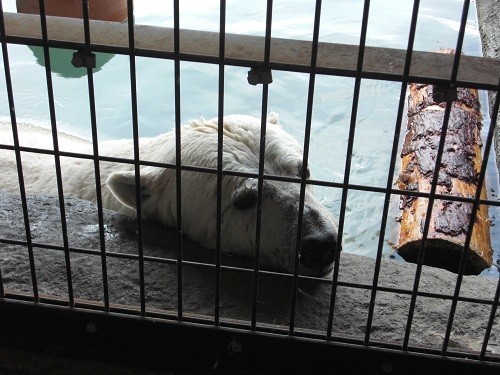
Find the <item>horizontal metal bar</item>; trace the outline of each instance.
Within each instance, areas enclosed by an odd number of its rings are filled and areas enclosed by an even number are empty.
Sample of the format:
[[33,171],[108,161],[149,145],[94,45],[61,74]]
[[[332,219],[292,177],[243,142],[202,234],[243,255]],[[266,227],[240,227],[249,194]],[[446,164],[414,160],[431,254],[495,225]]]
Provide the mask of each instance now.
[[[256,331],[249,331],[248,327],[234,322],[222,322],[218,328],[200,319],[180,322],[146,315],[143,319],[130,319],[127,315],[136,315],[136,311],[105,312],[84,308],[69,308],[65,306],[4,298],[0,300],[0,311],[3,318],[0,322],[2,333],[1,341],[3,345],[21,344],[57,348],[63,355],[65,350],[108,358],[119,358],[127,364],[135,360],[137,364],[162,365],[162,371],[169,365],[181,365],[197,372],[207,372],[213,370],[214,363],[222,358],[226,360],[221,370],[236,372],[268,373],[287,372],[321,373],[321,369],[332,371],[361,373],[386,372],[387,364],[397,373],[415,373],[409,370],[418,368],[422,373],[434,373],[445,368],[451,373],[466,373],[497,374],[499,365],[497,356],[488,356],[485,361],[478,361],[478,354],[474,352],[449,351],[448,357],[440,356],[433,348],[417,347],[402,352],[394,343],[373,342],[373,346],[364,346],[355,340],[346,340],[342,337],[331,341],[321,340],[314,331],[298,331],[293,339],[275,329],[258,326]],[[242,350],[228,355],[228,345],[237,340]],[[67,332],[82,332],[86,332],[84,341],[79,335],[66,335]],[[12,324],[19,321],[31,321],[31,325]],[[90,322],[98,331],[86,330]],[[123,346],[122,342],[133,342],[139,345]],[[33,332],[32,325],[40,328]]]
[[[28,293],[19,291],[7,290],[4,297],[7,303],[16,303],[33,302],[33,296]],[[176,320],[177,315],[174,311],[148,307],[146,313],[147,318]],[[140,315],[140,308],[136,306],[111,303],[109,313],[115,314]],[[286,326],[279,326],[272,324],[259,322],[256,326],[258,327],[257,331],[268,334],[286,335],[288,330]],[[183,322],[194,324],[213,325],[213,317],[194,313],[186,312]],[[98,301],[79,299],[75,299],[75,308],[101,312],[103,311],[103,303]],[[221,318],[220,323],[220,327],[248,330],[251,328],[248,321],[229,318]],[[43,307],[46,303],[49,308],[53,306],[67,306],[67,300],[62,297],[41,294],[39,304]],[[320,340],[324,340],[324,333],[318,330],[303,328],[296,328],[296,335],[299,337]],[[364,345],[363,339],[348,335],[337,333],[331,337],[333,342],[342,343],[357,345]],[[448,352],[450,357],[464,357],[474,359],[478,359],[478,352],[467,350],[455,350]],[[439,355],[440,350],[425,346],[417,345],[408,347],[411,352]],[[371,340],[370,345],[376,347],[388,349],[401,349],[398,344],[390,341],[376,340]],[[500,362],[500,356],[485,355],[486,361]]]
[[[425,192],[396,189],[387,190],[386,188],[367,185],[352,184],[350,182],[347,186],[348,190],[363,191],[377,193],[389,193],[395,195],[402,195],[416,197],[428,198],[430,194]],[[440,194],[435,194],[434,197],[438,200],[442,200],[458,202],[471,203],[475,202],[473,198]],[[340,182],[335,182],[311,179],[307,181],[307,185],[337,188],[343,188],[344,184]],[[181,170],[185,171],[205,173],[217,174],[217,168],[181,165]],[[263,179],[266,180],[296,183],[300,184],[301,180],[297,177],[289,177],[263,174]],[[135,163],[133,159],[111,157],[99,155],[98,158],[99,161],[120,163],[133,165]],[[167,163],[139,160],[140,165],[162,168],[172,169],[176,169],[176,165]],[[223,175],[230,176],[252,178],[258,178],[258,173],[242,172],[227,170],[222,170]],[[94,156],[89,154],[85,154],[62,151],[58,155],[66,157],[94,160]],[[18,149],[23,152],[27,152],[51,155],[55,154],[53,150],[42,149],[22,146]],[[479,199],[480,205],[486,205],[500,207],[500,201],[496,201],[487,199]],[[0,144],[0,149],[13,150],[17,149],[11,145]]]
[[[362,78],[402,81],[406,50],[374,47],[365,47]],[[358,46],[321,42],[318,49],[316,74],[322,74],[355,77],[357,64]],[[304,72],[310,72],[311,42],[276,38],[271,39],[270,69]],[[479,89],[494,90],[500,73],[500,59],[469,56],[462,56],[456,84],[460,87],[474,87]],[[448,83],[453,64],[453,55],[429,52],[414,51],[409,76],[409,82]],[[219,33],[181,29],[180,34],[180,59],[186,61],[194,61],[219,64]],[[153,26],[135,25],[135,55],[174,59],[173,29]],[[225,64],[239,66],[259,66],[264,60],[264,37],[230,34],[226,34]],[[92,46],[94,51],[129,54],[127,25],[119,23],[91,20]],[[5,13],[6,40],[10,43],[43,45],[40,33],[39,17],[25,14]],[[49,47],[76,48],[84,44],[83,28],[80,20],[68,18],[47,17],[49,36]]]
[[[172,258],[165,258],[149,256],[144,256],[144,261],[153,263],[168,264],[173,266],[177,266],[177,260]],[[408,295],[412,295],[412,290],[392,287],[377,286],[376,291]],[[354,283],[343,281],[337,281],[338,286],[357,289],[371,290],[374,286],[370,284]],[[138,254],[131,254],[107,251],[106,256],[110,258],[133,260],[139,260]],[[452,300],[454,296],[445,294],[418,291],[417,296],[448,300]],[[183,260],[181,265],[186,266],[212,269],[216,266],[212,263]],[[293,274],[279,272],[259,269],[259,274],[289,279],[293,279]],[[492,305],[494,301],[485,299],[459,296],[458,301],[465,302]],[[73,247],[69,247],[69,251],[73,253],[100,256],[100,251],[96,250]],[[320,278],[312,276],[298,275],[298,279],[323,284],[330,284],[332,279]],[[226,271],[241,272],[247,274],[253,274],[253,269],[234,266],[221,265],[221,269]],[[33,243],[34,249],[44,249],[60,251],[64,251],[64,247],[50,244],[38,243]],[[8,239],[0,237],[0,243],[21,246],[27,246],[26,241]],[[200,247],[200,251],[209,251]]]

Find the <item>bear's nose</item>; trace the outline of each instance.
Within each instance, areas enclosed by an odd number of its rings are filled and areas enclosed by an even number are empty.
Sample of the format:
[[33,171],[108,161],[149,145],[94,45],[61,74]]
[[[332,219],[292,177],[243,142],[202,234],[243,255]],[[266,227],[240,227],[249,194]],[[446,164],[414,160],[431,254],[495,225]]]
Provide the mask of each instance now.
[[301,243],[300,262],[305,266],[309,268],[323,267],[324,266],[330,264],[334,261],[337,245],[337,234],[333,232],[304,236]]

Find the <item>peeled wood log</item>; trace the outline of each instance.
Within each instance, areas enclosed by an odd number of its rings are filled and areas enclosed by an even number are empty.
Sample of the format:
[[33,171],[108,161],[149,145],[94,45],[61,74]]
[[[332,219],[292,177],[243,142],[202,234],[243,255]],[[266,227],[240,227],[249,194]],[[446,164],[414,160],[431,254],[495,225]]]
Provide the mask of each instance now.
[[[452,105],[442,158],[436,193],[472,198],[476,195],[478,176],[482,165],[480,132],[482,124],[477,90],[460,88],[457,99]],[[446,103],[434,102],[433,85],[409,84],[409,92],[407,130],[401,155],[402,159],[402,168],[397,182],[400,189],[409,191],[430,192]],[[443,268],[457,273],[464,244],[473,204],[435,199],[433,206],[426,246],[424,264]],[[402,195],[400,199],[400,208],[402,212],[400,233],[396,250],[406,261],[417,262],[427,210],[428,199]],[[492,252],[489,229],[488,207],[482,204],[477,212],[467,258],[465,274],[477,274],[492,265]],[[486,190],[484,182],[480,196],[486,199]]]

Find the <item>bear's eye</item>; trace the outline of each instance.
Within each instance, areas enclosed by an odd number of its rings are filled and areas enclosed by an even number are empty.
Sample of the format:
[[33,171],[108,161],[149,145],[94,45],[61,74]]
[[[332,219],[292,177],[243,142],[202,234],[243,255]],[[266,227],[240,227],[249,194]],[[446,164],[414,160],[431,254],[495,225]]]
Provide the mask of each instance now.
[[252,187],[247,187],[238,190],[234,192],[232,198],[232,202],[235,208],[239,210],[247,210],[256,206],[257,202],[257,190]]
[[[298,167],[298,177],[301,178],[302,176],[303,165],[301,164],[299,164]],[[306,179],[309,179],[310,177],[310,171],[309,167],[307,167],[306,174]]]

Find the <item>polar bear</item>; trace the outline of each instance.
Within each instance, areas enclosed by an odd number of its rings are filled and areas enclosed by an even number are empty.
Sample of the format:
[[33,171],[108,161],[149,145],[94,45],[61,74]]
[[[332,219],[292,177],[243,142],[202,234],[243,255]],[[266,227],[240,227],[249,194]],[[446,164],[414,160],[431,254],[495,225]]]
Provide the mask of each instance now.
[[[216,249],[216,176],[212,170],[217,167],[218,118],[208,120],[194,120],[181,127],[181,165],[211,168],[213,173],[183,170],[181,177],[182,232],[207,249]],[[260,243],[261,266],[290,273],[294,270],[300,183],[266,180],[263,183],[262,219]],[[224,174],[222,182],[221,251],[249,257],[254,256],[256,236],[257,179]],[[299,272],[306,275],[324,276],[331,271],[337,245],[337,226],[331,214],[313,194],[310,186],[306,184]],[[243,115],[232,115],[223,117],[223,167],[225,171],[252,173],[257,174],[259,165],[260,119]],[[176,228],[176,169],[140,166],[141,212],[143,217],[158,221],[169,227]],[[296,178],[301,176],[303,151],[298,142],[282,129],[276,115],[270,114],[267,124],[264,174]],[[134,217],[136,202],[134,165],[130,163],[113,163],[101,161],[100,166],[103,207]],[[26,193],[31,194],[57,194],[54,157],[49,154],[22,152],[22,162]],[[88,200],[95,201],[96,194],[93,161],[74,157],[60,157],[64,194]],[[175,135],[173,131],[151,138],[139,138],[140,159],[150,161],[175,165]],[[54,150],[51,130],[28,125],[18,125],[20,146]],[[20,193],[14,151],[0,149],[1,188],[12,193]],[[99,154],[127,160],[133,160],[133,140],[112,140],[99,143]],[[63,133],[58,133],[58,142],[61,150],[92,155],[92,144],[88,141]],[[11,125],[4,125],[0,127],[0,144],[13,144]]]

